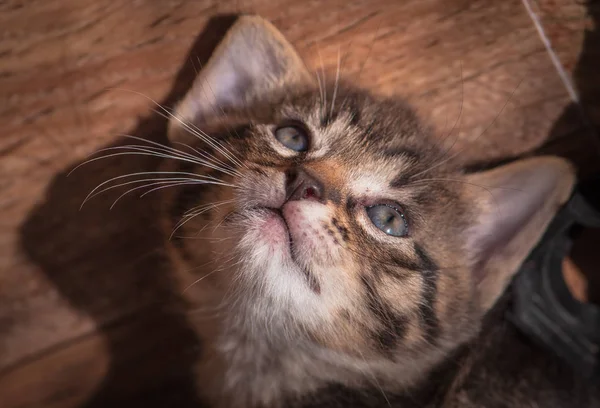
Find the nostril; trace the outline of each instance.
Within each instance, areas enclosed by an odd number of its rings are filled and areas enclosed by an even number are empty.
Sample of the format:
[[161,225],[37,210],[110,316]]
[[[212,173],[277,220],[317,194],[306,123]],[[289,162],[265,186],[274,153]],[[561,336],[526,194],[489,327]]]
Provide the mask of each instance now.
[[307,187],[309,188],[306,188],[303,195],[305,199],[312,198],[318,198],[318,193],[315,188],[311,187]]
[[295,200],[323,200],[323,189],[321,183],[316,178],[309,175],[305,170],[300,169],[295,171],[290,171],[287,175],[287,184],[286,189],[287,197],[286,201]]
[[302,190],[301,198],[309,200],[312,199],[318,200],[321,199],[319,190],[317,187],[313,186],[301,186]]

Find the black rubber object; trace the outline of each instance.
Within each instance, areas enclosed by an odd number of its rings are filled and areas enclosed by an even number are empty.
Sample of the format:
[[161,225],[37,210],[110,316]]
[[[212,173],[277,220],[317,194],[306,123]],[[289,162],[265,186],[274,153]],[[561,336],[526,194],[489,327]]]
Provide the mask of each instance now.
[[562,274],[562,261],[569,254],[573,240],[573,233],[583,227],[600,228],[600,179],[579,187],[567,203],[554,218],[540,242],[530,254],[512,283],[513,303],[508,312],[508,318],[518,329],[532,340],[544,346],[564,361],[582,376],[592,380],[600,380],[600,307],[590,303],[582,303],[573,297],[567,287]]

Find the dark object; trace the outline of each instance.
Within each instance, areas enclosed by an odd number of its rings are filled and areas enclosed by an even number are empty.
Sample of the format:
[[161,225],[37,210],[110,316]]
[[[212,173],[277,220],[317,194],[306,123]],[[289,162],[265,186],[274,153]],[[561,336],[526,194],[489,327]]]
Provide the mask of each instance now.
[[592,380],[600,380],[600,307],[590,303],[582,303],[575,299],[567,287],[562,274],[562,261],[569,254],[573,241],[573,235],[583,227],[600,228],[600,201],[597,197],[600,189],[600,178],[593,182],[579,187],[550,225],[543,238],[527,259],[513,283],[514,297],[513,306],[508,313],[508,319],[518,327],[525,335],[549,349],[582,376]]

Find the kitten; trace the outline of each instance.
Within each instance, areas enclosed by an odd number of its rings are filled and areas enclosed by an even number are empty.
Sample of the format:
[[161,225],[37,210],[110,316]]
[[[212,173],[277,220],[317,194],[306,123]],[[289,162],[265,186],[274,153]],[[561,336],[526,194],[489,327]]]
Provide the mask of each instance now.
[[[561,397],[570,403],[592,395],[573,376],[557,393],[537,370],[521,380],[518,375],[539,352],[503,321],[501,312],[490,312],[560,206],[568,199],[575,180],[571,166],[561,159],[547,157],[524,160],[480,173],[466,174],[434,140],[407,104],[400,99],[380,97],[345,83],[321,84],[311,75],[291,46],[272,25],[256,16],[243,16],[234,24],[173,114],[168,133],[173,147],[186,159],[165,163],[165,171],[175,171],[199,181],[173,190],[165,199],[164,224],[168,233],[171,257],[190,310],[189,319],[203,341],[202,359],[197,362],[198,391],[211,407],[392,406],[560,406]],[[500,372],[512,356],[519,356],[521,367]],[[535,363],[557,368],[551,357],[541,356]]]

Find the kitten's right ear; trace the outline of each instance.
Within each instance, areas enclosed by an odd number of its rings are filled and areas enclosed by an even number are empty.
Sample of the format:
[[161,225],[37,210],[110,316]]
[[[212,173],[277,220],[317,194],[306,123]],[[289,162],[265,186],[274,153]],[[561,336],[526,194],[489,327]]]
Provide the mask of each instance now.
[[[243,109],[254,101],[267,99],[274,93],[280,93],[292,87],[314,84],[314,79],[295,50],[277,29],[272,24],[257,16],[242,16],[234,24],[217,47],[206,65],[201,71],[190,90],[175,110],[175,116],[180,120],[187,123],[200,123],[231,110]],[[181,124],[177,119],[171,119],[172,125]]]
[[464,178],[468,183],[465,199],[475,211],[474,222],[467,232],[467,256],[472,269],[480,309],[483,313],[492,307],[522,263],[541,237],[550,222],[563,204],[568,200],[575,181],[574,169],[567,161],[554,157],[538,157],[514,162],[495,169],[469,175]]

